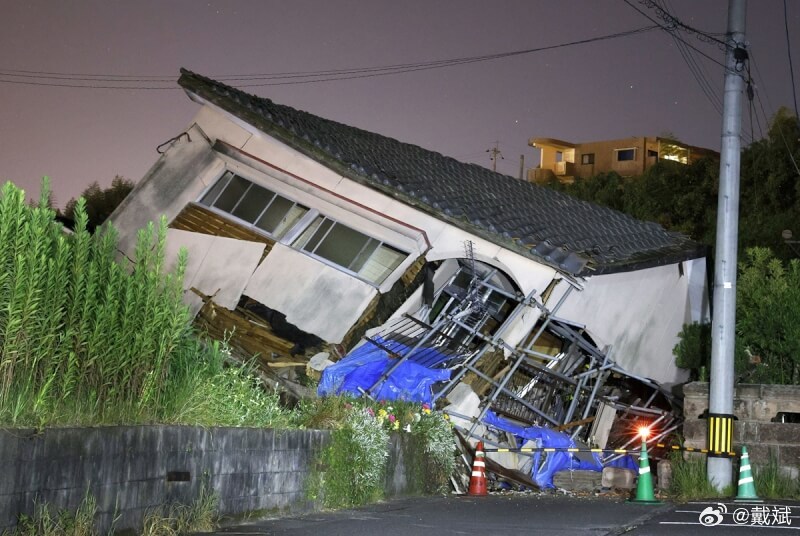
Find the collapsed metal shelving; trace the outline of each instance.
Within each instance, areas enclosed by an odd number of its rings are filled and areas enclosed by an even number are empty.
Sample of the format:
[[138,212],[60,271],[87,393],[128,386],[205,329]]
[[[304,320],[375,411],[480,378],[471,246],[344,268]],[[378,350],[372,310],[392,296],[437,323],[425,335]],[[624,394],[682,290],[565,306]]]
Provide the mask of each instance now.
[[[481,399],[478,416],[469,416],[471,427],[463,431],[469,436],[493,442],[477,433],[489,410],[524,426],[543,426],[568,433],[577,443],[605,449],[611,448],[624,449],[640,440],[632,433],[636,424],[649,424],[654,430],[648,441],[659,442],[680,425],[680,408],[675,398],[656,383],[625,371],[614,362],[611,348],[599,349],[580,326],[558,317],[558,310],[573,291],[581,289],[579,282],[562,279],[555,284],[568,285],[553,307],[542,302],[552,295],[554,285],[540,293],[533,291],[526,295],[509,288],[496,269],[475,261],[468,246],[465,259],[459,260],[459,268],[440,289],[433,303],[412,315],[406,314],[389,322],[376,334],[366,337],[366,342],[382,349],[395,359],[393,365],[364,393],[371,397],[402,362],[409,360],[430,368],[451,369],[451,380],[435,388],[434,399],[440,406],[458,383],[467,382]],[[540,310],[538,322],[519,345],[511,346],[502,339],[503,334],[518,316],[532,308]],[[557,351],[543,351],[539,344],[543,338],[558,343]],[[607,460],[620,455],[608,454]]]

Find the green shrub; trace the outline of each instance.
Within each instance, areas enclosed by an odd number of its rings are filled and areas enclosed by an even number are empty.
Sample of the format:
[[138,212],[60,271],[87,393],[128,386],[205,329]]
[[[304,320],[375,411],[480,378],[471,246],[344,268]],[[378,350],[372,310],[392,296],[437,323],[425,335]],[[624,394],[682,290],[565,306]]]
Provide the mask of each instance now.
[[182,301],[182,279],[187,260],[186,251],[179,253],[174,272],[165,270],[166,220],[139,231],[134,260],[123,265],[116,262],[117,234],[110,225],[89,234],[84,200],[75,202],[75,232],[67,235],[48,206],[49,192],[45,181],[39,206],[27,206],[24,192],[7,182],[0,198],[0,426],[132,424],[153,422],[216,425],[287,426],[290,417],[278,407],[277,397],[266,393],[249,367],[227,366],[231,356],[218,344],[203,345],[191,327],[189,313]]
[[[777,384],[800,384],[800,261],[795,259],[787,263],[777,259],[768,248],[751,248],[746,251],[744,260],[740,263],[737,288],[736,329],[734,356],[734,366],[738,382]],[[679,341],[673,350],[677,366],[691,370],[693,379],[706,380],[706,373],[710,372],[711,346],[711,325],[694,323],[685,325],[679,335]]]
[[411,452],[405,463],[420,481],[417,490],[428,492],[439,492],[445,489],[455,465],[455,444],[451,424],[442,413],[432,411],[428,405],[401,401],[386,402],[340,397],[328,397],[301,404],[299,422],[301,426],[316,427],[326,423],[333,431],[331,444],[323,451],[320,461],[320,471],[316,472],[307,484],[309,497],[316,500],[323,497],[325,506],[333,508],[349,507],[375,501],[383,496],[390,433],[409,434],[414,440],[405,446],[415,445],[419,452]]

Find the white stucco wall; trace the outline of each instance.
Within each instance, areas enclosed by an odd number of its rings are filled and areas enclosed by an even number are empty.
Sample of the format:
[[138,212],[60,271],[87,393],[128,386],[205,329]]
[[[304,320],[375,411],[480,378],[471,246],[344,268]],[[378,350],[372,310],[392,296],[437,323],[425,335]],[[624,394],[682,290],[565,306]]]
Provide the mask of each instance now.
[[[696,285],[696,278],[704,276],[698,262],[693,268],[690,276],[685,269],[681,276],[677,264],[624,273],[596,276],[586,279],[584,291],[571,293],[558,312],[558,317],[586,326],[587,331],[601,349],[607,345],[611,345],[612,359],[629,372],[667,384],[685,381],[687,373],[676,367],[672,349],[677,342],[677,336],[684,323],[700,319],[693,318],[689,287]],[[562,294],[553,293],[552,304]]]
[[303,330],[314,334],[329,342],[339,343],[378,291],[375,287],[319,262],[309,256],[277,243],[253,275],[245,289],[245,294],[269,307],[285,314],[288,321]]
[[214,302],[230,310],[235,308],[246,285],[258,265],[265,247],[263,243],[251,242],[173,229],[169,229],[167,234],[166,257],[168,269],[173,269],[177,261],[178,254],[181,248],[186,248],[188,255],[187,265],[184,280],[184,301],[188,304],[193,315],[197,313],[202,306],[202,299],[189,289],[193,287],[206,294],[213,297]]
[[[225,261],[221,262],[214,241],[183,236],[178,242],[188,242],[196,251],[194,257],[218,256],[214,261],[193,266],[192,282],[200,282],[208,295],[224,287],[228,304],[239,291],[286,315],[289,322],[330,342],[339,342],[377,292],[387,292],[413,260],[424,252],[428,261],[464,257],[464,241],[472,241],[476,258],[503,270],[519,286],[523,294],[542,292],[558,274],[555,270],[478,237],[375,190],[344,177],[213,106],[202,106],[190,130],[191,142],[181,138],[158,161],[112,218],[128,238],[125,251],[130,251],[137,227],[164,214],[172,220],[187,203],[198,200],[226,168],[410,253],[408,259],[378,288],[282,244],[277,244],[259,267],[254,267],[251,259],[238,269],[230,285],[221,284],[236,257],[250,258],[256,253],[250,242],[226,241]],[[632,372],[668,383],[681,380],[670,352],[683,323],[708,314],[705,293],[705,266],[702,260],[684,263],[685,276],[679,277],[676,265],[587,279],[584,291],[574,291],[557,316],[586,325],[599,346],[612,345],[614,359]],[[504,337],[512,346],[528,333],[540,315],[538,310],[528,310],[505,332]],[[244,153],[227,157],[210,149],[218,138]],[[420,292],[416,292],[401,309],[413,312],[419,303]],[[551,306],[568,284],[562,282],[547,305]],[[267,163],[250,160],[247,153]]]
[[189,138],[182,137],[170,146],[165,154],[161,156],[112,214],[109,219],[119,231],[119,249],[131,257],[135,247],[137,232],[151,221],[156,222],[162,215],[171,221],[187,203],[198,198],[202,191],[221,174],[225,163],[210,150],[210,144],[199,128],[193,126],[188,129]]

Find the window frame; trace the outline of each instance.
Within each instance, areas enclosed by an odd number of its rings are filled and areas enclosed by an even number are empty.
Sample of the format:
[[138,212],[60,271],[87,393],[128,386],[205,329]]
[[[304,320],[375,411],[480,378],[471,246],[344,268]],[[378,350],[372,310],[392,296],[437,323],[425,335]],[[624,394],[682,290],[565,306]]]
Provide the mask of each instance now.
[[[614,149],[615,157],[615,162],[633,162],[637,160],[637,147],[627,147],[625,148],[618,148]],[[630,150],[632,153],[632,158],[628,159],[620,159],[620,154],[629,152]]]
[[[322,263],[333,267],[373,286],[379,287],[407,260],[410,253],[388,242],[375,237],[324,213],[312,209],[315,213],[292,239],[283,242],[289,247]],[[337,225],[358,233],[367,238],[366,242],[350,260],[350,265],[357,260],[369,245],[371,240],[378,243],[366,259],[360,269],[356,271],[350,268],[316,253]],[[375,281],[364,276],[360,273],[372,258],[383,246],[399,254],[399,262],[388,271],[382,279]],[[312,250],[308,250],[304,247],[312,240],[320,228],[327,221],[331,223],[324,233],[316,242]],[[322,219],[302,246],[296,243],[303,233],[307,231],[318,217]]]
[[[255,232],[266,236],[274,241],[312,258],[321,263],[332,267],[372,286],[378,288],[406,261],[411,253],[391,243],[376,237],[308,205],[301,203],[293,198],[264,185],[236,170],[226,168],[198,197],[196,203]],[[315,253],[327,238],[337,224],[367,238],[366,242],[350,260],[351,266],[373,241],[378,243],[364,261],[360,269],[365,268],[372,258],[383,246],[398,253],[399,261],[380,280],[374,281],[349,268]],[[292,207],[297,206],[305,208],[307,212],[279,237],[263,229],[256,224],[279,196],[293,203]],[[252,223],[233,214],[254,185],[273,193],[272,197]],[[230,212],[214,206],[229,185],[237,177],[249,183],[232,207]],[[319,239],[311,252],[295,244],[300,238],[313,225],[317,218],[322,218],[317,228],[313,230],[306,243],[312,239],[319,228],[326,220],[331,223],[329,227]],[[203,200],[217,188],[216,196],[206,204]],[[224,185],[219,184],[224,180]]]
[[[283,242],[287,235],[294,234],[295,228],[299,226],[313,209],[288,196],[261,185],[256,181],[247,176],[227,168],[214,182],[211,186],[200,195],[196,202],[202,206],[228,218],[239,224],[244,226],[253,231],[266,236],[276,242]],[[291,202],[291,206],[284,216],[290,212],[293,207],[303,207],[307,212],[280,236],[262,228],[257,224],[279,197]],[[236,210],[241,204],[253,186],[259,187],[272,193],[272,196],[251,223],[234,214]],[[230,211],[214,206],[229,185],[237,177],[249,183],[232,207]],[[216,196],[206,204],[205,199],[224,179],[226,183],[219,187]]]
[[595,153],[582,153],[581,156],[581,165],[594,165],[595,161]]

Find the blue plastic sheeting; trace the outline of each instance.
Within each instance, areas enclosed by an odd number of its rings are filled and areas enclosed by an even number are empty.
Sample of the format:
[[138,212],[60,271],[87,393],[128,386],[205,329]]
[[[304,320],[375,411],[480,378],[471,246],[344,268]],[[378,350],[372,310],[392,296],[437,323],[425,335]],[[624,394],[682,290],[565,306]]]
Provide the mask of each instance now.
[[[563,470],[583,470],[602,471],[603,466],[596,454],[592,455],[594,461],[584,461],[577,458],[572,453],[560,451],[547,453],[544,463],[541,462],[543,452],[537,451],[533,453],[533,461],[531,475],[534,482],[542,488],[554,488],[553,477],[556,472]],[[535,440],[539,447],[550,448],[575,448],[576,444],[568,434],[537,426],[525,427],[520,426],[498,416],[491,411],[487,411],[483,422],[488,425],[516,435],[520,445],[527,440]],[[626,456],[609,465],[616,467],[622,467],[635,469],[638,467],[630,456]]]
[[[368,390],[397,360],[391,359],[385,351],[368,342],[355,349],[338,362],[324,369],[318,388],[318,395],[323,396],[338,394],[349,394],[361,397],[361,390]],[[378,392],[373,395],[378,400],[402,400],[433,404],[431,387],[434,383],[449,380],[451,371],[440,369],[430,369],[407,359],[398,366],[379,388]]]
[[[435,367],[455,357],[455,353],[442,353],[438,349],[422,346],[414,351],[408,359],[413,362],[426,367],[431,368]],[[376,336],[368,340],[366,344],[377,345],[396,355],[403,356],[408,355],[412,348],[401,342],[390,338],[384,338],[380,336]]]

